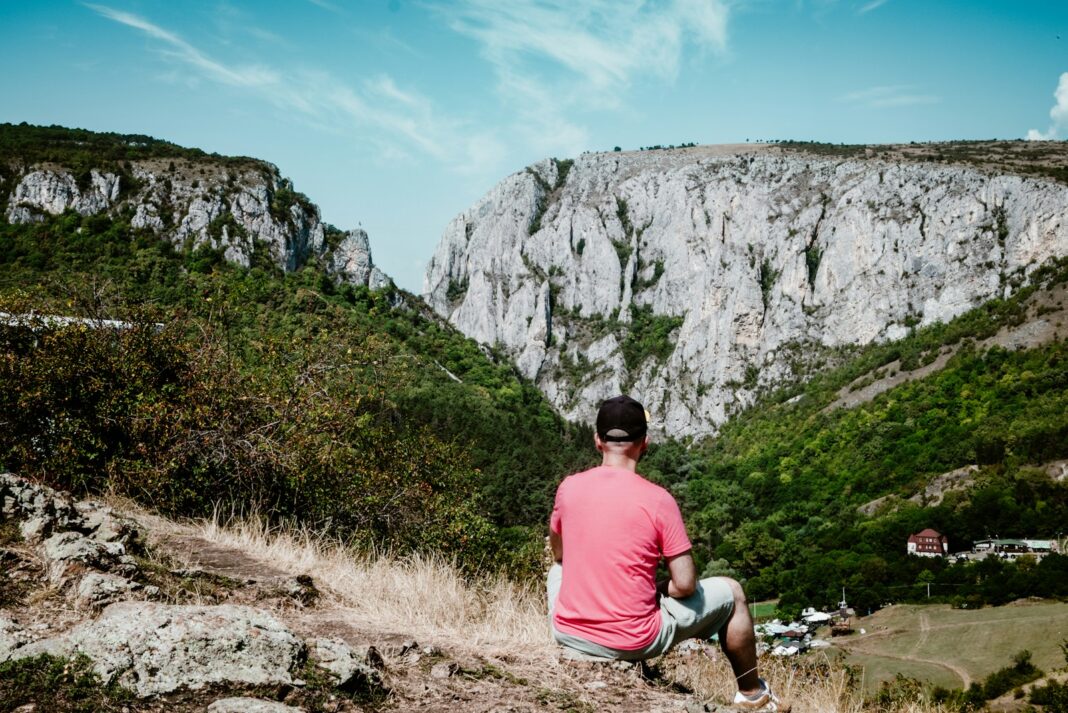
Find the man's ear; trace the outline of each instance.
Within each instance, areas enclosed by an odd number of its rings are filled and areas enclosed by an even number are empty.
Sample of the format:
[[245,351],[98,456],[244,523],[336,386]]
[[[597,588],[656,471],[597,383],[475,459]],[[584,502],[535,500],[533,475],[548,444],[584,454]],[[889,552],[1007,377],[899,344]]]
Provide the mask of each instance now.
[[598,452],[603,451],[603,443],[600,438],[596,431],[593,435],[595,447]]

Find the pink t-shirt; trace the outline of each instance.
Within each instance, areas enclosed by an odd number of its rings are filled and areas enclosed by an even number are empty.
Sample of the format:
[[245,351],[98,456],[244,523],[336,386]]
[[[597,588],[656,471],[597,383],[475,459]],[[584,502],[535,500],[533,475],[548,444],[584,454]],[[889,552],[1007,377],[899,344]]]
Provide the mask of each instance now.
[[643,648],[657,636],[661,622],[655,587],[655,571],[660,557],[672,557],[691,549],[677,503],[666,490],[625,469],[601,466],[566,478],[558,488],[550,524],[551,531],[561,535],[563,543],[563,574],[561,590],[554,611],[554,624],[558,630],[614,649],[631,650]]

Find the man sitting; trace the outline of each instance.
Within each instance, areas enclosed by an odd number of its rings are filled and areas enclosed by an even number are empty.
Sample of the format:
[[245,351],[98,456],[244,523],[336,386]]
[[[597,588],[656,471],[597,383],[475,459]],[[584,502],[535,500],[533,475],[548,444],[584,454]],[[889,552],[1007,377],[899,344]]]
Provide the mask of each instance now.
[[[597,415],[594,444],[603,457],[601,466],[569,476],[558,487],[550,524],[550,541],[556,563],[549,569],[548,582],[549,610],[554,639],[563,646],[591,657],[632,661],[659,656],[686,638],[707,638],[716,634],[736,676],[738,690],[733,704],[742,708],[770,711],[784,710],[764,680],[758,677],[754,627],[740,583],[722,576],[697,580],[691,548],[677,503],[668,491],[636,474],[636,465],[648,447],[646,412],[640,403],[623,395],[604,401]],[[670,577],[658,583],[655,574],[660,558],[665,558]]]

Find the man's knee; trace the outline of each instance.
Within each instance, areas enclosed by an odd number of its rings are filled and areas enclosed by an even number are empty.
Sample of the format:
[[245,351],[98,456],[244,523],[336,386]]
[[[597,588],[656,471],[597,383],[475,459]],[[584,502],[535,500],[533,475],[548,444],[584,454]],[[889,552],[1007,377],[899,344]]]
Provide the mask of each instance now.
[[736,609],[745,609],[748,605],[746,595],[740,583],[731,578],[724,578],[731,591],[734,603]]

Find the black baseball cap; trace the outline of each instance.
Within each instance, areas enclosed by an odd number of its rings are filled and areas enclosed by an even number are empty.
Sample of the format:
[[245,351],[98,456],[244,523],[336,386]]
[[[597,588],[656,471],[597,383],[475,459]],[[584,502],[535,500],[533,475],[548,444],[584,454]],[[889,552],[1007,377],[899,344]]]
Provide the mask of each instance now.
[[625,395],[620,395],[603,402],[598,412],[596,422],[596,431],[602,442],[631,442],[639,440],[646,435],[647,429],[646,411],[641,403]]

